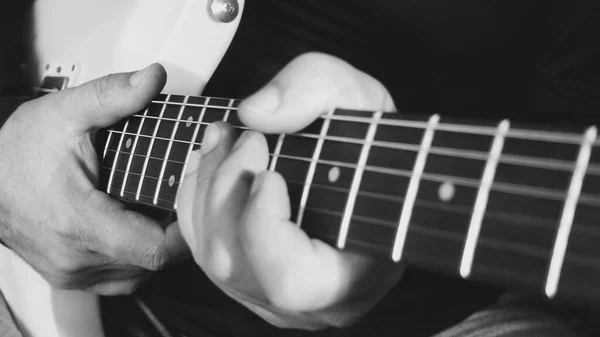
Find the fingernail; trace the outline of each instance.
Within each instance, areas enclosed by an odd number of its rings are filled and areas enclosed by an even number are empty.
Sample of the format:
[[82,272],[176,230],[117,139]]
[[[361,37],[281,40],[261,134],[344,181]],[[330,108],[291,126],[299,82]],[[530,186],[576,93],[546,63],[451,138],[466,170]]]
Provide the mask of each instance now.
[[130,85],[133,87],[138,87],[142,82],[143,84],[143,80],[148,72],[152,65],[150,65],[145,68],[134,73],[130,76]]
[[186,170],[186,175],[194,173],[198,168],[200,163],[201,155],[198,151],[194,151],[190,153]]
[[210,124],[206,129],[202,142],[201,149],[201,154],[206,154],[213,150],[220,141],[221,133],[219,127],[215,124]]
[[273,113],[277,108],[280,104],[281,100],[280,93],[279,89],[274,86],[270,85],[262,89],[253,95],[247,98],[244,102],[245,108],[251,110],[255,113],[260,114],[266,114]]

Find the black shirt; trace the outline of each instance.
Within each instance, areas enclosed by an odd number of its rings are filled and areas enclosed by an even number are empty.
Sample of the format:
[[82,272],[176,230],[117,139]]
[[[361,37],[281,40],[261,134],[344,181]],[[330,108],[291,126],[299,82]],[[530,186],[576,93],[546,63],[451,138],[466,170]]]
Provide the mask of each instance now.
[[[338,56],[381,81],[390,91],[399,110],[421,113],[441,113],[446,116],[489,117],[514,117],[531,121],[597,123],[596,111],[600,110],[600,3],[593,1],[564,1],[532,0],[510,1],[461,0],[453,1],[430,0],[310,1],[248,0],[240,27],[228,52],[206,88],[206,95],[243,98],[261,87],[289,61],[303,52],[319,51]],[[166,271],[156,278],[139,294],[169,329],[188,336],[365,336],[429,336],[459,321],[475,310],[491,302],[499,294],[497,289],[409,268],[405,277],[373,311],[354,328],[313,333],[275,329],[220,292],[192,262]],[[112,307],[132,305],[125,299],[112,299]]]

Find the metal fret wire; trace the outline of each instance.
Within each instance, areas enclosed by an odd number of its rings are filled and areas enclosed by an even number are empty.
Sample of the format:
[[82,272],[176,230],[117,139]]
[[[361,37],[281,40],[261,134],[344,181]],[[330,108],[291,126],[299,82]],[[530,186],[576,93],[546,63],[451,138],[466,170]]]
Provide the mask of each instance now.
[[392,254],[392,259],[397,262],[401,260],[410,220],[412,215],[413,205],[417,195],[427,157],[433,140],[433,136],[440,119],[439,115],[434,115],[429,118],[428,126],[423,135],[419,152],[415,161],[413,171],[406,193],[405,201],[402,206],[402,210],[395,238]]
[[382,112],[376,112],[369,126],[365,139],[365,143],[362,148],[355,172],[350,190],[348,194],[348,198],[339,232],[337,243],[338,248],[343,249],[345,245],[348,234],[351,219],[354,209],[356,200],[359,190],[359,188],[364,170],[370,151],[370,147],[377,131],[377,124],[381,117]]
[[[161,109],[159,118],[155,127],[153,133],[146,155],[142,169],[140,180],[137,188],[136,195],[136,200],[139,200],[139,198],[145,175],[149,159],[156,136],[161,123],[161,121],[160,117],[162,117],[166,109],[167,105],[163,105],[162,109]],[[169,97],[171,96],[167,96],[167,100]]]
[[[165,154],[164,160],[162,164],[159,176],[153,201],[154,204],[156,204],[158,200],[158,196],[160,192],[162,185],[162,181],[167,164],[166,160],[169,158],[172,147],[173,141],[180,123],[178,120],[174,125]],[[182,115],[185,107],[181,106],[179,110],[177,119],[180,120]],[[184,104],[187,103],[188,97],[187,95],[184,100]]]
[[[202,120],[204,116],[206,109],[207,108],[203,108],[198,116],[198,123],[196,123],[192,137],[189,146],[180,176],[179,181],[183,181],[187,167],[190,155],[191,155],[195,142],[195,140],[198,134],[200,127],[200,123]],[[175,200],[173,209],[174,208],[176,211],[177,207],[177,200]],[[210,98],[206,98],[205,100],[205,104],[209,103]]]
[[[316,167],[316,162],[320,157],[324,140],[322,138],[318,140],[313,153],[306,176],[305,184],[302,193],[300,203],[300,207],[298,211],[296,224],[301,227],[304,210],[308,199],[308,195],[310,191],[310,186],[312,183]],[[325,120],[321,127],[320,134],[321,138],[322,137],[327,134],[329,126],[329,121]],[[328,113],[332,115],[334,111],[333,109]]]
[[[131,153],[129,156],[125,173],[122,185],[121,187],[120,196],[123,197],[125,190],[126,183],[128,179],[129,174],[128,174],[131,167],[131,164],[134,157],[132,154],[134,154],[136,149],[139,138],[139,136],[143,127],[145,120],[146,119],[142,118],[137,133],[133,142]],[[145,109],[143,116],[147,116],[148,109]],[[115,163],[117,162],[116,158],[118,157],[116,155],[115,157]]]
[[510,125],[508,119],[500,122],[497,129],[497,133],[492,143],[488,161],[482,175],[481,182],[473,209],[472,215],[468,230],[459,271],[462,277],[466,278],[470,275],[477,245],[479,239],[483,217],[486,210],[490,189],[493,183],[498,161],[501,155],[504,142],[504,138],[509,129]]
[[583,181],[590,157],[592,143],[597,139],[597,131],[595,127],[591,127],[583,136],[575,170],[574,170],[561,217],[548,272],[545,289],[545,293],[549,298],[553,298],[556,294],[568,243],[569,238],[571,231],[575,213]]
[[[116,152],[115,158],[113,164],[112,169],[110,173],[109,178],[107,185],[107,191],[110,191],[112,184],[113,176],[119,156],[122,152]],[[122,133],[118,143],[118,148],[120,149],[123,142],[124,136]],[[123,133],[126,130],[129,124],[129,120],[124,124],[123,129]]]

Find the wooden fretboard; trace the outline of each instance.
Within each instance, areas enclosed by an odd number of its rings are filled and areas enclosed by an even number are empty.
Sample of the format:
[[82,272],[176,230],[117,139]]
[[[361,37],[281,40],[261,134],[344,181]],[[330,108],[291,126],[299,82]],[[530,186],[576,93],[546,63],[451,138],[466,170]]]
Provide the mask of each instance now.
[[[600,299],[600,230],[596,223],[600,216],[600,146],[594,126],[577,132],[543,131],[539,129],[515,128],[508,120],[485,122],[459,121],[437,116],[343,110],[339,109],[323,116],[301,132],[289,135],[267,135],[271,156],[270,169],[280,172],[287,181],[293,212],[292,217],[307,233],[342,249],[356,249],[441,272],[545,294],[550,298],[567,295],[594,301]],[[110,128],[103,154],[101,186],[110,194],[127,201],[169,210],[176,210],[175,196],[191,151],[199,149],[206,125],[224,120],[239,128],[244,128],[237,116],[238,99],[160,95],[143,111]]]

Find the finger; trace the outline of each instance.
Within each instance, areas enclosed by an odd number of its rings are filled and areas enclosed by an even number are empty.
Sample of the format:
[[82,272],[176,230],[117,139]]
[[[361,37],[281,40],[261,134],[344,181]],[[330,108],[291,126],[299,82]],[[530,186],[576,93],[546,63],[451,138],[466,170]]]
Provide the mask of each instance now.
[[240,214],[246,202],[252,181],[255,174],[266,169],[268,162],[268,149],[266,139],[262,134],[252,131],[246,131],[237,141],[228,157],[219,167],[212,178],[210,184],[199,188],[209,188],[205,195],[202,230],[197,232],[198,245],[202,245],[200,254],[196,257],[198,262],[209,276],[221,282],[231,281],[249,278],[245,273],[248,269],[244,265],[243,258],[239,253],[239,245],[237,241],[237,233]]
[[329,55],[317,53],[308,53],[295,59],[276,75],[274,79],[259,91],[242,102],[239,108],[239,116],[244,123],[255,130],[267,133],[282,132],[295,132],[307,126],[316,118],[334,108],[343,108],[365,110],[395,111],[395,107],[391,96],[381,83],[343,61]]
[[57,118],[66,125],[71,125],[74,132],[83,132],[112,125],[121,119],[140,111],[162,90],[166,81],[166,72],[161,65],[155,63],[137,72],[112,74],[83,84],[77,87],[58,92],[41,98],[36,103],[43,107],[46,103],[57,108],[52,111],[53,118]]
[[184,238],[192,251],[196,251],[195,226],[201,226],[194,219],[194,212],[201,212],[204,198],[198,195],[198,193],[205,193],[207,188],[202,188],[202,185],[210,180],[210,178],[231,150],[235,141],[235,133],[232,127],[228,124],[219,122],[209,125],[204,134],[200,151],[193,152],[188,160],[188,164],[184,178],[179,188],[177,196],[177,214],[179,222],[179,227]]
[[160,270],[181,258],[177,255],[186,250],[179,247],[182,243],[172,234],[177,234],[173,229],[165,231],[158,221],[139,213],[126,209],[122,204],[103,193],[95,190],[84,206],[87,211],[86,215],[90,222],[84,226],[81,226],[81,233],[79,233],[90,250],[110,257],[117,261],[141,267],[150,270]]
[[241,220],[240,242],[258,280],[262,285],[270,302],[281,309],[295,311],[309,311],[320,310],[350,296],[353,283],[368,270],[370,263],[368,259],[357,254],[338,251],[319,240],[311,239],[301,228],[289,221],[290,213],[289,199],[285,182],[279,174],[272,172],[263,172],[255,179],[249,199]]

